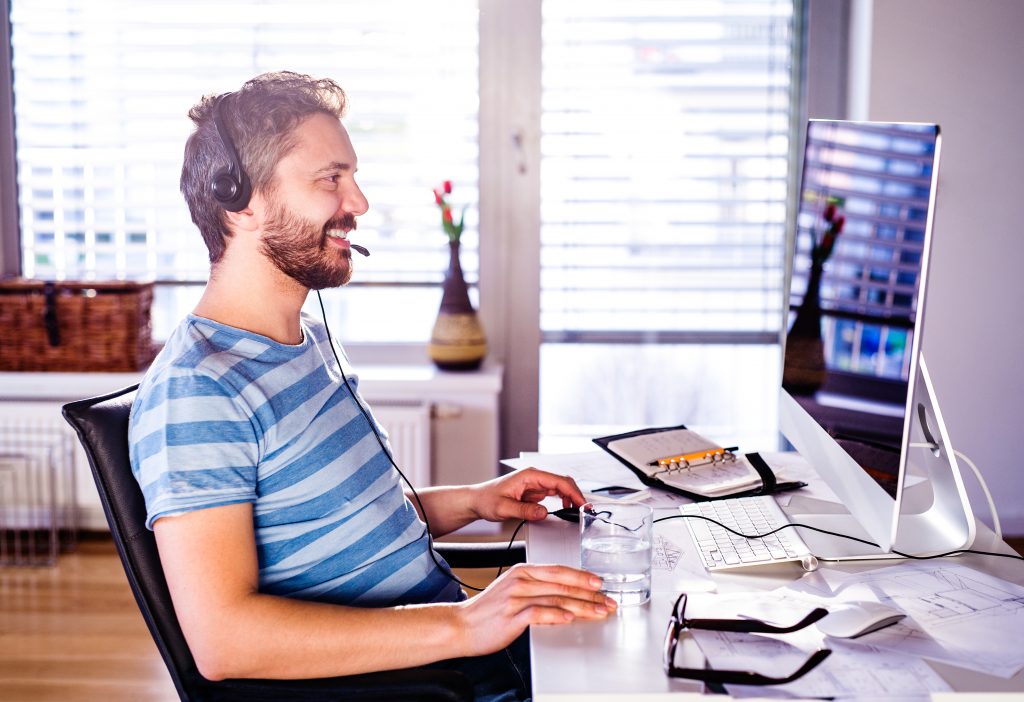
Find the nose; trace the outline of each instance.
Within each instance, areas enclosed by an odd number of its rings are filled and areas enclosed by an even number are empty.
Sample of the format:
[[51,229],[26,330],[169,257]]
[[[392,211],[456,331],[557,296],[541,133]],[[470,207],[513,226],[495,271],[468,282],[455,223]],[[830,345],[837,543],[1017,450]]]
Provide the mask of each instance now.
[[341,211],[357,216],[364,214],[368,211],[369,205],[365,196],[354,180],[350,180],[347,188],[345,188],[340,206]]

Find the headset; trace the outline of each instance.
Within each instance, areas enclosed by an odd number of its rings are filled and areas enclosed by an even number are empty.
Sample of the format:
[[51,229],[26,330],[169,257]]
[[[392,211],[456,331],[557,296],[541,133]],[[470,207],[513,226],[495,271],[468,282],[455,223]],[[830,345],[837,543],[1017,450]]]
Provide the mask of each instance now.
[[216,99],[213,117],[215,126],[221,141],[230,159],[230,165],[226,168],[220,168],[215,172],[211,181],[211,191],[214,198],[226,211],[239,212],[247,207],[252,193],[251,183],[242,166],[241,160],[224,122],[221,112],[221,106],[226,98],[233,93],[224,93]]

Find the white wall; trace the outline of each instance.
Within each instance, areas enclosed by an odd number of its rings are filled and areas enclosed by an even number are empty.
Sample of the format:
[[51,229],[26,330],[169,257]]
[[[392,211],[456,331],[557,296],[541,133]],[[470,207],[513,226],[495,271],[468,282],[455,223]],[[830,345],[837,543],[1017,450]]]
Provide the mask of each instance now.
[[[1017,0],[874,0],[872,25],[868,117],[874,120],[939,122],[944,136],[923,347],[953,445],[974,459],[986,477],[1007,534],[1024,535],[1024,269],[1024,92],[1021,88],[1024,69],[1024,2]],[[986,512],[979,490],[972,489],[972,501],[978,514]]]

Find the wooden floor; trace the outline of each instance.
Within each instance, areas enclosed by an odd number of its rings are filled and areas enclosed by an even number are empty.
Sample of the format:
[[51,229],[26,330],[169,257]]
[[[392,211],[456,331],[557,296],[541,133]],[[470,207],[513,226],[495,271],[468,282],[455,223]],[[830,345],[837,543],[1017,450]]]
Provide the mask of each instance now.
[[[55,567],[0,567],[0,702],[74,701],[79,702],[170,702],[179,698],[136,604],[111,540],[94,535],[81,541],[74,553],[62,555]],[[490,582],[493,572],[469,570],[456,572],[467,583],[480,587]]]

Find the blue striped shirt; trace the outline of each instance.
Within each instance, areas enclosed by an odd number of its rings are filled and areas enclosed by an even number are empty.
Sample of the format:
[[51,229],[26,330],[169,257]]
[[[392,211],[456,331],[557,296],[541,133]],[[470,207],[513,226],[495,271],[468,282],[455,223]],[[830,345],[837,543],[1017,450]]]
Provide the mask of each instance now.
[[[301,321],[303,340],[299,345],[285,345],[262,336],[191,315],[174,332],[142,382],[131,413],[129,433],[131,466],[145,496],[148,528],[161,517],[235,503],[252,503],[261,592],[359,606],[379,606],[459,600],[466,595],[432,560],[425,526],[404,494],[399,477],[343,381],[322,323],[303,314]],[[358,395],[358,377],[349,373],[349,382]]]

